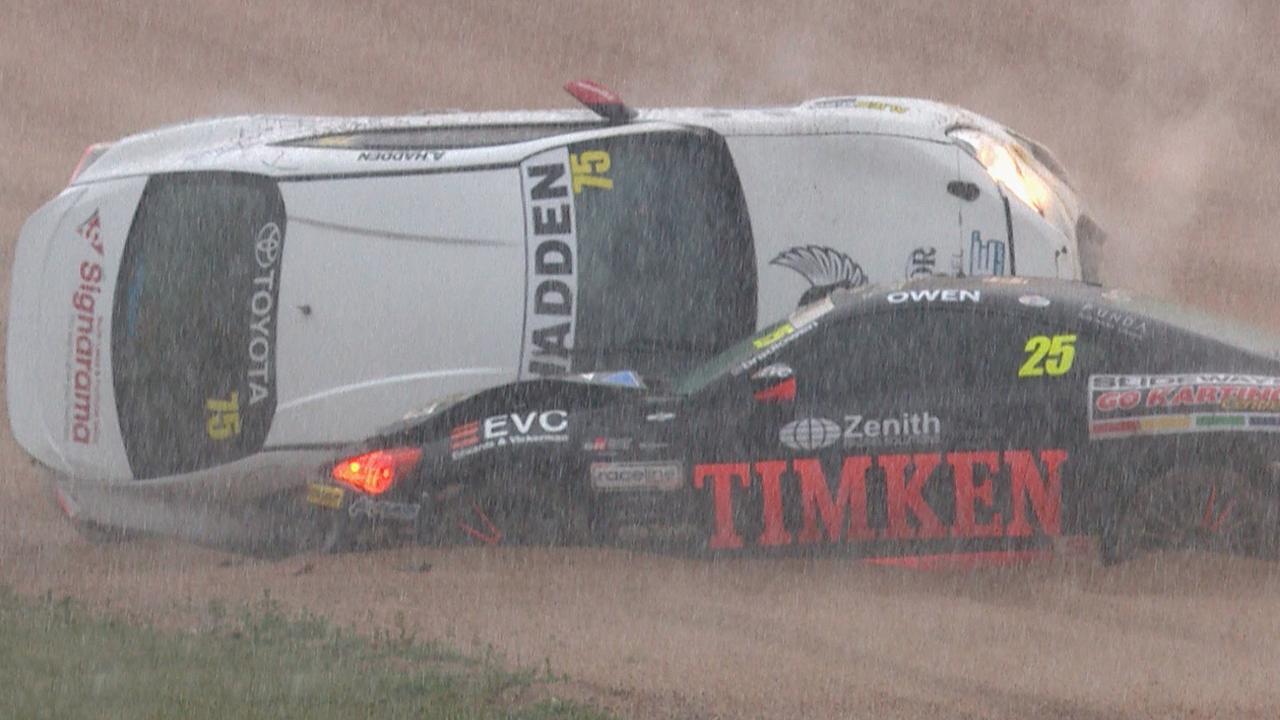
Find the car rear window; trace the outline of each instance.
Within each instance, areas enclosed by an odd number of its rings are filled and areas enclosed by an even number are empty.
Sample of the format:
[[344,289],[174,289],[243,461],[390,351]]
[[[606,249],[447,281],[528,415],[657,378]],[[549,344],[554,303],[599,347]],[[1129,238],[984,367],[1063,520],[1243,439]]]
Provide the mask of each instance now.
[[114,300],[112,324],[112,364],[120,423],[133,476],[140,479],[190,472],[229,462],[261,449],[275,411],[275,328],[280,266],[285,234],[285,208],[278,187],[266,177],[239,173],[184,173],[153,176],[148,182],[131,225]]
[[757,314],[757,269],[751,226],[738,175],[723,138],[711,131],[689,130],[612,136],[569,145],[570,157],[601,169],[607,157],[607,171],[589,179],[578,173],[574,184],[582,183],[575,207],[581,268],[574,371],[629,367],[654,375],[672,374],[708,359],[755,329]]

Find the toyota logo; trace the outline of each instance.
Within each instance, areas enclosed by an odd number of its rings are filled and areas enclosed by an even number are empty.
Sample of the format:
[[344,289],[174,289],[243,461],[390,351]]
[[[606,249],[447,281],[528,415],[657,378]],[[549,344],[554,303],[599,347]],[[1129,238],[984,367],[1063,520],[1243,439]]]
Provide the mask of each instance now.
[[273,222],[269,222],[260,229],[255,242],[255,257],[259,267],[265,269],[275,264],[279,255],[281,240],[281,232],[279,226]]

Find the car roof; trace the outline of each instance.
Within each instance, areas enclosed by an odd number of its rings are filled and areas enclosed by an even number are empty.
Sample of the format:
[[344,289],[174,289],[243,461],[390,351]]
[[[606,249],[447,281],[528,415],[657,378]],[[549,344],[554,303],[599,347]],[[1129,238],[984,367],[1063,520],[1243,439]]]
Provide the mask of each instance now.
[[[1089,302],[1127,302],[1136,296],[1132,293],[1083,282],[1024,276],[955,277],[946,276],[933,277],[884,285],[869,285],[854,289],[841,289],[832,293],[831,298],[837,311],[855,314],[888,305],[897,305],[906,302],[929,302],[944,291],[962,291],[979,294],[978,304],[985,306],[1051,307],[1062,304],[1076,309]],[[907,296],[906,301],[898,299],[904,292]]]
[[[1267,329],[1164,299],[1158,299],[1120,288],[1109,288],[1086,282],[1024,276],[991,276],[979,278],[935,277],[893,284],[836,290],[830,296],[834,309],[824,320],[911,305],[968,309],[1002,309],[1020,314],[1038,312],[1049,318],[1076,318],[1089,305],[1144,319],[1179,332],[1230,345],[1249,352],[1280,360],[1280,336]],[[944,301],[944,291],[951,291],[951,302]]]
[[[493,142],[441,140],[450,153],[433,167],[458,168],[489,164],[499,160],[514,162],[543,148],[594,133],[604,135],[624,133],[704,128],[725,136],[799,136],[837,134],[862,134],[907,137],[930,142],[947,142],[946,129],[958,125],[978,127],[995,134],[1007,132],[1003,126],[971,111],[931,100],[857,95],[817,99],[792,106],[749,108],[637,108],[637,116],[629,123],[611,124],[583,108],[347,117],[262,115],[207,118],[150,130],[115,141],[76,181],[91,182],[118,176],[181,170],[232,169],[278,176],[305,173],[317,150],[344,150],[340,141],[346,137],[411,132],[450,134],[449,130],[471,130],[475,134],[496,133]],[[502,127],[517,135],[503,138]]]

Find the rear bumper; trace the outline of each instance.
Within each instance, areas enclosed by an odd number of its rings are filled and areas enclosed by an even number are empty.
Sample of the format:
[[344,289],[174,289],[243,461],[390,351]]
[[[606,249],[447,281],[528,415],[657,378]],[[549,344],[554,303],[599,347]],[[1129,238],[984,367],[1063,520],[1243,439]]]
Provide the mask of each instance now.
[[49,400],[44,391],[52,380],[48,358],[43,350],[49,333],[56,331],[41,322],[42,295],[45,291],[45,270],[56,231],[83,193],[84,189],[69,189],[31,215],[23,226],[15,245],[10,281],[5,364],[5,385],[9,422],[14,437],[25,451],[44,465],[65,472],[69,470],[69,464],[60,451],[59,434],[61,430],[48,427],[45,405]]

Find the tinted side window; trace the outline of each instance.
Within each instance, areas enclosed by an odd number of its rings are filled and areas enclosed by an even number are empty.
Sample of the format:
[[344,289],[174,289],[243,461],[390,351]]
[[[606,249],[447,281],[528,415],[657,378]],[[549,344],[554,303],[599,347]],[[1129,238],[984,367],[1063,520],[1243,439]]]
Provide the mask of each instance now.
[[723,139],[713,132],[689,130],[608,137],[569,145],[570,161],[592,172],[575,174],[575,205],[580,263],[574,361],[574,371],[622,367],[661,373],[687,368],[720,352],[756,329],[757,285],[754,245],[745,201],[733,162]]
[[970,347],[980,345],[956,330],[956,318],[950,313],[929,312],[923,309],[912,308],[851,318],[842,322],[828,324],[795,351],[793,364],[801,395],[815,400],[859,397],[905,391],[943,383],[955,384],[972,382],[975,362]]
[[599,127],[600,122],[560,123],[410,127],[404,128],[387,128],[348,133],[338,133],[281,142],[281,145],[305,147],[392,151],[396,150],[409,151],[443,150],[519,143]]

